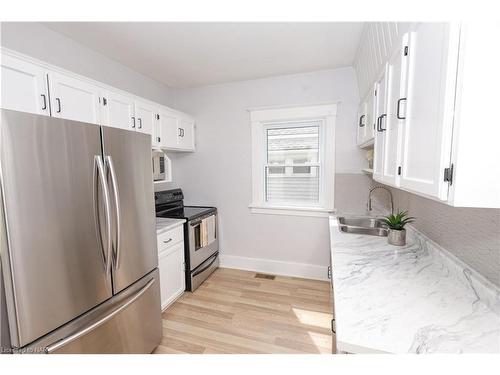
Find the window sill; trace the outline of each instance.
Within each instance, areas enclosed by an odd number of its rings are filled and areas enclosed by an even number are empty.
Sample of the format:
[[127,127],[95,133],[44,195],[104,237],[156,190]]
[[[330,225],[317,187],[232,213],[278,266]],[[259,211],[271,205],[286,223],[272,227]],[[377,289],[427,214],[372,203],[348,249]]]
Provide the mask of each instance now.
[[317,217],[321,217],[328,218],[331,214],[335,212],[335,209],[316,208],[306,207],[284,206],[267,206],[251,205],[249,206],[251,213],[256,214],[282,215],[291,216]]

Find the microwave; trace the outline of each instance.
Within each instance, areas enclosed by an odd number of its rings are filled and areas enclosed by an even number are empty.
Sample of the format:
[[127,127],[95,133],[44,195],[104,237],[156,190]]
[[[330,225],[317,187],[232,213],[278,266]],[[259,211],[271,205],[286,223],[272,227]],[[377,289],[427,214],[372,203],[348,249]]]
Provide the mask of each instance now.
[[154,153],[153,154],[152,160],[153,170],[153,179],[154,181],[165,180],[166,176],[166,160],[165,155],[161,152],[156,152]]

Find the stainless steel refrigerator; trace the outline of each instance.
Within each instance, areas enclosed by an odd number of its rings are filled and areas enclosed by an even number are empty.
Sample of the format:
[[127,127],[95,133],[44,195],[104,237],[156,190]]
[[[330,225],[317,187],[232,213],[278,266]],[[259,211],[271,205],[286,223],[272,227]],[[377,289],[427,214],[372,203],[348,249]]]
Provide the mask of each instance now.
[[161,318],[157,248],[156,239],[150,136],[136,132],[1,109],[0,140],[0,181],[1,193],[0,216],[0,250],[6,306],[11,344],[15,351],[55,353],[149,353],[158,345],[161,339]]

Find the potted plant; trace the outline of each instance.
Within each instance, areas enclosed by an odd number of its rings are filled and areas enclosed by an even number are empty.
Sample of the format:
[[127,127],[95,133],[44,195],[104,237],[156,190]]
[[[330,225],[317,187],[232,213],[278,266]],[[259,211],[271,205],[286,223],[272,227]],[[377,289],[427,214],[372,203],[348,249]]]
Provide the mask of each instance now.
[[413,222],[416,218],[407,216],[407,211],[403,211],[399,210],[396,214],[392,214],[384,217],[383,222],[387,225],[389,229],[388,234],[388,243],[394,245],[398,246],[402,246],[406,244],[406,231],[404,228],[406,224]]

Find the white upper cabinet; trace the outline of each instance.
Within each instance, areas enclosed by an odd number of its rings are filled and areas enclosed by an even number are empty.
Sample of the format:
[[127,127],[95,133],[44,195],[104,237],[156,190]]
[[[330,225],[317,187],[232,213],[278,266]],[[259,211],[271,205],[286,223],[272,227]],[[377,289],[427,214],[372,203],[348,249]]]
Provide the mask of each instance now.
[[160,140],[159,142],[162,148],[172,149],[176,149],[177,147],[178,128],[179,118],[176,113],[173,112],[166,108],[161,108],[159,112],[159,130]]
[[152,104],[145,102],[139,101],[135,101],[135,119],[136,125],[135,129],[140,132],[152,135],[153,133],[153,129],[157,121],[157,117],[158,107]]
[[[444,23],[418,23],[408,26],[402,35],[400,24],[396,24],[397,32],[393,32],[382,23],[365,28],[363,38],[372,37],[373,45],[362,44],[355,64],[360,83],[371,90],[368,83],[372,78],[377,90],[376,107],[377,129],[374,148],[374,180],[457,207],[473,207],[500,208],[500,177],[497,152],[500,129],[488,108],[496,108],[498,99],[500,53],[491,48],[488,38],[500,34],[500,29],[492,23],[484,22],[467,27],[463,25]],[[373,71],[381,68],[380,79],[373,78]],[[372,60],[372,64],[358,59]]]
[[0,76],[1,84],[1,107],[7,109],[44,115],[50,115],[49,104],[49,99],[47,83],[47,73],[46,69],[36,65],[8,55],[2,55]]
[[365,138],[364,143],[370,142],[374,139],[375,133],[376,122],[375,115],[375,90],[372,88],[369,92],[366,101],[366,113],[365,124],[366,122],[365,129]]
[[99,124],[100,118],[99,91],[99,87],[87,82],[54,72],[49,72],[50,101],[52,112],[52,116],[72,120],[96,124]]
[[360,105],[358,110],[357,127],[357,143],[358,145],[362,145],[365,141],[366,125],[366,110],[367,104],[364,100]]
[[362,102],[359,107],[358,113],[357,124],[357,144],[362,147],[367,147],[373,143],[374,138],[375,118],[374,120],[375,112],[375,90],[370,90]]
[[402,45],[400,48],[396,49],[389,61],[387,65],[386,77],[387,79],[387,98],[386,113],[384,131],[384,147],[382,157],[382,173],[381,180],[388,185],[396,186],[399,182],[399,174],[401,171],[399,163],[400,157],[399,153],[402,122],[404,119],[404,113],[406,101],[404,94],[405,71],[403,67],[406,60],[406,50]]
[[159,121],[157,133],[155,136],[157,141],[159,137],[160,139],[159,143],[160,147],[168,150],[179,151],[195,151],[195,135],[194,120],[186,115],[168,108],[164,107],[159,109]]
[[458,54],[459,28],[446,23],[419,23],[411,29],[409,34],[408,51],[408,65],[406,101],[406,119],[402,128],[402,148],[400,186],[409,190],[421,193],[442,200],[446,200],[448,195],[448,184],[443,177],[444,170],[450,166],[451,145],[453,128],[453,117]]
[[179,121],[178,132],[178,148],[183,150],[194,151],[195,147],[195,131],[194,129],[195,123],[193,119],[187,117],[181,116]]
[[375,128],[374,154],[373,177],[381,181],[383,173],[383,168],[385,144],[385,132],[387,128],[387,87],[386,72],[385,72],[376,83],[375,88],[376,115]]
[[183,113],[103,84],[9,50],[1,48],[1,73],[0,77],[1,89],[0,104],[2,108],[45,115],[141,132],[152,136],[152,147],[175,151],[195,151],[195,120]]
[[133,126],[135,125],[134,112],[134,101],[132,97],[114,92],[110,91],[103,91],[100,99],[101,107],[101,123],[107,126],[130,130],[133,130]]
[[500,38],[500,23],[483,21],[479,23],[463,25],[461,29],[458,73],[451,162],[453,169],[449,192],[448,203],[460,207],[483,207],[500,208],[500,155],[498,143],[500,138],[500,127],[498,118],[494,109],[498,107],[500,80],[500,50],[491,43]]

